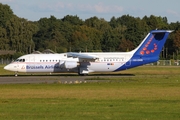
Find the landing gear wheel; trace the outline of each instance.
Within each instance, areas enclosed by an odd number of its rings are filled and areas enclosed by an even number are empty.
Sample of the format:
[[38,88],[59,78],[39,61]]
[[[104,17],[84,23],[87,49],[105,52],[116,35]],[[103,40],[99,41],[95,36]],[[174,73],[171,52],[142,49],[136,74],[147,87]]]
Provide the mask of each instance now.
[[87,73],[83,74],[79,72],[78,71],[78,75],[81,76],[87,76],[88,74]]
[[88,71],[87,73],[82,73],[83,68],[80,68],[79,66],[78,71],[78,75],[83,76],[84,76],[88,75]]
[[18,75],[17,71],[16,73],[15,71],[15,77],[19,76]]
[[80,76],[84,76],[85,75],[78,72],[79,77]]

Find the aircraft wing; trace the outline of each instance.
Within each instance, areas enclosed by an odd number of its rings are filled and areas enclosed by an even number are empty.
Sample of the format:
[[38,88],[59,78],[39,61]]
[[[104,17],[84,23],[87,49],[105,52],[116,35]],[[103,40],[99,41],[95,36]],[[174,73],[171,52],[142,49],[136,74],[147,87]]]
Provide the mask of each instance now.
[[92,55],[81,53],[72,52],[68,52],[67,55],[67,57],[71,57],[83,59],[98,59],[100,57],[93,55]]

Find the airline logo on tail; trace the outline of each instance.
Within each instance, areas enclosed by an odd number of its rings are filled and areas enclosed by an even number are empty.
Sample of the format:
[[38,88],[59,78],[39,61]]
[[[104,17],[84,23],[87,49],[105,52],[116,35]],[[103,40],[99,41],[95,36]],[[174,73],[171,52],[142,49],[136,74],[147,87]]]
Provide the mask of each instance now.
[[153,53],[158,49],[157,46],[157,44],[155,43],[153,44],[153,48],[151,49],[148,48],[152,41],[154,37],[154,34],[150,39],[145,45],[143,49],[142,47],[142,50],[140,52],[141,55]]

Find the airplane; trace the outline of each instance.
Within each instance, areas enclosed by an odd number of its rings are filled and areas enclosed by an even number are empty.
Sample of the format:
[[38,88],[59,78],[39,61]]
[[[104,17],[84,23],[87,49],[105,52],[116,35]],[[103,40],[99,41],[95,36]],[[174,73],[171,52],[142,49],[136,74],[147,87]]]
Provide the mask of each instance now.
[[9,64],[4,67],[5,70],[13,71],[15,72],[15,76],[17,76],[18,72],[34,73],[39,72],[57,73],[64,72],[76,72],[80,75],[86,75],[93,72],[115,72],[128,69],[147,64],[152,63],[153,63],[159,60],[159,56],[166,41],[169,35],[169,33],[174,32],[171,30],[151,30],[137,48],[129,52],[81,52],[73,52],[49,54],[30,54],[24,55],[20,57],[13,62]]

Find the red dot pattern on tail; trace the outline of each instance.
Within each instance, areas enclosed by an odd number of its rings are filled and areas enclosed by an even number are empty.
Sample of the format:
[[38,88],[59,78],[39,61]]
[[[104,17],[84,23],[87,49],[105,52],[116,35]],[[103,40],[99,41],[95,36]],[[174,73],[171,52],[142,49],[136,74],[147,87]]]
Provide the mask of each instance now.
[[153,45],[153,49],[148,49],[148,47],[151,43],[154,37],[153,35],[145,45],[144,47],[140,52],[141,55],[147,54],[147,55],[155,52],[158,48],[157,44],[155,42]]

